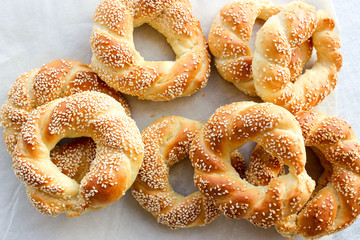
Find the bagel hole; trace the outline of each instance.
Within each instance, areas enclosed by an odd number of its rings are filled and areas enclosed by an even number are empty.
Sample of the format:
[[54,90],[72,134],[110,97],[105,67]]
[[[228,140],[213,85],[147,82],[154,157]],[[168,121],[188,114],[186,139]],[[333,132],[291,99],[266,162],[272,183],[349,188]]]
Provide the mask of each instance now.
[[[249,165],[250,157],[254,149],[257,144],[256,142],[251,141],[246,143],[245,144],[236,150],[237,151],[241,154],[245,161],[246,165],[245,170],[247,170],[249,169]],[[241,173],[237,170],[240,170],[235,168],[235,169],[241,176]],[[241,171],[243,171],[242,169]]]
[[307,70],[312,68],[314,65],[317,59],[316,50],[314,47],[312,50],[312,54],[310,59],[309,60],[305,65],[302,71],[302,74]]
[[80,139],[83,139],[81,138],[64,138],[60,140],[56,145],[53,150],[56,148],[64,145],[67,144],[74,142]]
[[319,152],[316,154],[314,150],[310,147],[306,147],[306,151],[307,159],[306,163],[305,168],[308,174],[313,180],[317,182],[320,177],[323,173],[325,169],[324,168],[320,161],[320,159],[318,155],[322,154]]
[[134,29],[133,34],[134,44],[136,49],[144,59],[146,61],[174,61],[176,57],[175,53],[171,47],[168,43],[165,37],[156,30],[147,24],[144,24]]
[[[314,65],[317,59],[316,49],[313,47],[312,46],[312,51],[310,59],[308,61],[303,68],[302,71],[301,75],[305,73],[305,71],[311,69]],[[311,40],[312,42],[312,39]]]
[[[80,137],[78,138],[65,138],[60,140],[56,145],[50,152],[51,161],[63,174],[80,183],[82,178],[83,178],[87,171],[92,159],[87,159],[83,156],[90,156],[91,151],[89,148],[91,144],[94,144],[93,139],[86,137]],[[84,151],[84,147],[79,146],[72,148],[71,152],[65,153],[66,147],[65,145],[78,142],[82,145],[86,143],[87,151]],[[53,157],[56,153],[57,157],[53,158]],[[77,151],[81,151],[81,153],[77,153]],[[96,155],[91,155],[93,157]]]
[[171,167],[169,173],[169,181],[171,186],[173,187],[174,191],[184,196],[187,196],[197,191],[197,189],[194,184],[194,178],[193,180],[194,172],[194,168],[192,167],[190,159],[187,157],[182,160]]
[[285,175],[289,173],[289,167],[286,165],[283,166],[284,169],[283,172],[284,170],[283,174]]
[[257,18],[255,21],[252,31],[249,43],[248,44],[249,47],[252,52],[256,51],[255,50],[255,44],[256,34],[264,24],[265,22],[264,20],[260,19]]

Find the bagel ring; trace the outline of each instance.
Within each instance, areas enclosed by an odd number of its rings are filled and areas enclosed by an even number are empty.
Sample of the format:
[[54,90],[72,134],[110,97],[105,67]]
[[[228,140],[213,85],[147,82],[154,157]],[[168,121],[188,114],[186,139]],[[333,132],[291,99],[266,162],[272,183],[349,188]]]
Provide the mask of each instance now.
[[[342,63],[342,56],[340,52],[340,42],[339,37],[334,30],[335,22],[326,11],[320,10],[317,13],[313,7],[302,2],[296,1],[289,4],[278,14],[270,18],[257,33],[252,68],[255,86],[256,91],[263,101],[271,102],[286,108],[291,112],[294,113],[304,110],[308,110],[318,105],[336,86],[338,77],[336,73],[340,70]],[[300,75],[294,83],[291,80],[289,68],[287,67],[290,60],[293,49],[297,47],[310,37],[312,37],[313,45],[317,54],[317,60],[311,69],[306,70],[304,74]]]
[[[341,230],[351,225],[359,215],[360,207],[358,203],[360,199],[360,145],[350,125],[343,120],[334,117],[330,117],[323,113],[312,111],[298,113],[296,117],[302,129],[305,142],[305,145],[311,147],[319,158],[321,164],[324,168],[324,172],[317,181],[317,185],[311,199],[299,213],[293,215],[283,219],[276,223],[276,229],[283,235],[287,237],[292,237],[296,234],[300,234],[307,238],[318,238]],[[255,150],[256,157],[252,158],[253,164],[258,165],[255,171],[252,167],[250,162],[250,170],[246,173],[263,185],[267,185],[270,179],[276,177],[280,174],[279,169],[272,166],[273,160],[268,160],[270,156],[264,156],[261,149]],[[270,169],[271,177],[264,181],[262,179],[263,172]],[[258,161],[265,158],[265,162]],[[252,173],[256,171],[256,175]]]
[[[253,28],[256,19],[266,20],[270,17],[280,12],[281,6],[275,5],[269,1],[265,0],[251,1],[244,0],[229,3],[224,6],[216,17],[211,27],[209,34],[209,47],[211,52],[215,58],[215,65],[220,75],[226,80],[233,83],[238,89],[251,96],[257,96],[252,75],[252,52],[248,46]],[[312,45],[311,38],[308,39],[293,51],[288,67],[290,71],[291,80],[295,80],[302,72],[305,65],[310,59],[312,52]]]
[[[93,91],[87,91],[64,98],[55,100],[39,107],[32,112],[27,121],[23,126],[13,156],[13,168],[16,175],[26,186],[30,200],[37,209],[44,214],[57,215],[64,212],[69,216],[77,216],[83,213],[100,209],[118,200],[132,184],[135,179],[141,164],[143,156],[143,146],[140,133],[134,121],[126,115],[125,111],[121,104],[108,95]],[[90,164],[89,169],[79,183],[62,173],[50,159],[50,150],[63,138],[92,137],[96,145],[96,157]]]
[[137,199],[141,206],[151,213],[161,223],[174,229],[205,225],[217,217],[221,213],[217,209],[212,201],[208,199],[198,191],[187,196],[186,197],[174,191],[169,182],[168,176],[170,168],[175,164],[188,156],[190,145],[197,132],[200,130],[203,124],[200,122],[176,116],[172,116],[159,119],[147,127],[142,133],[144,145],[144,160],[138,176],[132,187],[133,196]]
[[[194,174],[195,184],[200,191],[207,197],[214,200],[217,205],[228,218],[245,218],[254,224],[265,228],[271,226],[279,219],[297,212],[301,209],[308,200],[315,184],[305,171],[305,149],[300,127],[292,114],[280,107],[269,103],[240,102],[224,106],[216,110],[197,135],[191,145],[190,158],[195,169]],[[269,185],[264,187],[255,187],[240,177],[230,163],[230,154],[239,147],[250,141],[255,141],[265,148],[272,156],[276,156],[289,167],[289,174],[273,179]]]
[[[92,58],[91,66],[104,81],[111,87],[121,92],[143,99],[155,101],[168,101],[177,97],[188,96],[205,86],[210,72],[210,58],[205,37],[202,32],[199,21],[195,18],[191,10],[191,6],[188,0],[161,0],[157,1],[147,0],[132,1],[120,0],[103,0],[98,6],[95,13],[93,31],[91,36]],[[135,48],[133,40],[133,28],[147,23],[164,36],[176,54],[176,61],[161,61],[153,62],[144,60]]]

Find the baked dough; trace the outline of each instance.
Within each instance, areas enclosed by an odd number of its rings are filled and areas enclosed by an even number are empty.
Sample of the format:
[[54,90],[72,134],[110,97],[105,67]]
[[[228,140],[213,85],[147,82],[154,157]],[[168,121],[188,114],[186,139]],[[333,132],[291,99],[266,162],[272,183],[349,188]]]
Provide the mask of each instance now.
[[85,91],[96,91],[108,94],[115,99],[121,104],[128,115],[130,115],[130,111],[129,106],[124,98],[117,92],[110,88],[86,65],[80,62],[62,59],[59,59],[43,65],[40,69],[34,69],[20,76],[11,87],[7,99],[0,110],[0,122],[4,129],[4,138],[7,149],[11,155],[17,142],[17,139],[23,124],[27,121],[28,117],[32,110],[55,99],[64,97]]
[[[156,1],[150,0],[129,1],[125,0],[103,0],[98,6],[95,13],[93,31],[91,37],[91,45],[93,53],[91,66],[107,84],[118,91],[151,101],[168,101],[178,97],[188,96],[205,86],[210,72],[210,59],[206,40],[202,32],[199,21],[194,17],[189,0],[160,0]],[[145,61],[136,50],[133,41],[133,28],[139,26],[147,22],[152,27],[165,36],[177,56],[175,61]]]
[[[271,1],[263,0],[244,0],[230,3],[224,6],[216,17],[211,27],[209,34],[209,47],[211,52],[215,58],[215,66],[222,77],[226,80],[233,83],[238,89],[251,96],[257,96],[252,75],[252,53],[248,45],[249,43],[253,27],[256,19],[266,20],[270,17],[279,13],[283,6],[274,5]],[[293,81],[301,74],[304,67],[310,58],[312,53],[312,42],[310,37],[309,39],[294,49],[291,54],[291,59],[288,63],[288,67],[290,71],[291,80]]]
[[137,201],[161,223],[174,229],[205,225],[217,217],[220,213],[212,201],[208,199],[198,191],[187,196],[184,196],[174,191],[169,182],[169,169],[175,164],[188,156],[190,145],[196,134],[201,128],[203,124],[200,122],[177,116],[171,116],[162,118],[149,125],[142,133],[143,140],[145,145],[145,151],[144,160],[138,176],[132,187],[132,192]]
[[[300,128],[294,116],[283,108],[270,103],[238,102],[218,108],[197,135],[191,145],[190,158],[195,169],[194,176],[196,186],[205,196],[213,200],[226,216],[230,218],[244,218],[256,225],[266,228],[271,226],[279,219],[297,212],[303,207],[308,200],[314,188],[314,182],[307,174],[304,167],[306,160],[304,143]],[[256,187],[240,177],[231,165],[230,154],[248,141],[255,141],[265,148],[271,155],[276,157],[289,167],[289,174],[273,179],[268,186]]]
[[[263,101],[271,102],[286,108],[293,113],[303,110],[308,110],[318,105],[336,86],[338,77],[336,73],[340,70],[342,63],[342,56],[340,52],[340,42],[339,37],[334,30],[335,22],[327,12],[322,10],[315,12],[315,8],[300,1],[296,1],[289,4],[278,14],[270,18],[257,33],[252,68],[256,91]],[[313,45],[316,50],[317,60],[311,69],[306,70],[304,74],[300,75],[294,83],[291,80],[288,64],[290,60],[293,49],[297,47],[310,37],[312,37]]]
[[[64,212],[69,216],[77,216],[83,213],[100,209],[120,199],[131,185],[135,179],[143,159],[143,145],[140,133],[134,121],[126,115],[125,111],[121,104],[108,95],[93,91],[86,91],[65,98],[61,98],[40,106],[31,113],[21,130],[13,156],[13,168],[16,175],[26,186],[30,200],[37,209],[42,213],[54,216]],[[74,138],[83,136],[92,138],[96,144],[96,157],[90,164],[89,169],[79,183],[75,180],[63,174],[50,159],[50,151],[62,138]]]
[[[287,237],[292,237],[296,234],[300,234],[307,238],[317,238],[340,231],[353,223],[359,214],[360,208],[358,203],[360,199],[359,184],[360,179],[359,175],[360,167],[360,145],[350,125],[343,120],[335,117],[330,117],[323,113],[312,111],[300,112],[296,117],[302,129],[305,142],[305,145],[311,147],[319,158],[320,162],[325,170],[317,181],[317,185],[311,199],[299,213],[292,215],[277,222],[275,226],[280,233]],[[264,149],[258,148],[254,151],[255,157],[251,158],[250,168],[248,174],[256,181],[256,185],[266,185],[274,178],[281,174],[279,170],[282,164],[273,165],[277,160],[274,161],[271,156],[267,154],[263,154]],[[251,168],[255,163],[256,169]],[[269,178],[262,178],[267,175]]]

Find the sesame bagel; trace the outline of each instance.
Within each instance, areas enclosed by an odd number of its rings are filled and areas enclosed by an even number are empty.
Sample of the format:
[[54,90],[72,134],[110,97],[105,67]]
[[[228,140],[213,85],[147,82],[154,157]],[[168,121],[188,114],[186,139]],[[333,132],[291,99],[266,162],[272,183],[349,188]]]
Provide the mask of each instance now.
[[[77,216],[83,213],[100,209],[120,199],[131,185],[135,179],[142,162],[143,154],[143,146],[140,133],[135,123],[125,112],[121,104],[108,95],[93,91],[87,91],[63,98],[57,99],[39,107],[32,112],[23,126],[13,155],[13,169],[18,178],[26,185],[29,197],[34,206],[42,213],[52,215],[57,215],[64,212],[69,216]],[[75,180],[63,174],[57,166],[51,162],[50,151],[62,138],[76,138],[78,137],[89,137],[93,139],[96,145],[96,154],[84,176],[79,183]]]
[[[206,40],[202,32],[199,21],[193,15],[189,1],[185,0],[162,0],[158,1],[146,0],[133,1],[125,0],[103,0],[98,6],[95,13],[93,31],[91,36],[92,58],[91,66],[107,84],[118,91],[144,99],[155,101],[168,101],[178,97],[189,96],[206,85],[210,70],[210,60]],[[176,61],[161,61],[155,62],[147,61],[136,51],[133,40],[133,28],[144,24],[148,24],[159,32],[164,35],[176,54]]]
[[[263,0],[250,1],[245,0],[228,3],[222,8],[212,24],[209,34],[209,47],[211,52],[214,56],[216,68],[222,77],[226,80],[233,83],[238,89],[251,96],[257,96],[252,75],[252,53],[249,47],[249,42],[256,19],[266,20],[270,17],[277,14],[281,11],[282,6],[274,5],[271,1]],[[287,63],[290,71],[290,76],[293,81],[300,75],[305,65],[311,57],[312,51],[312,42],[310,38],[292,51],[291,60]]]
[[217,217],[221,213],[217,209],[212,201],[208,199],[198,191],[187,196],[184,196],[175,192],[169,182],[169,170],[173,165],[187,157],[189,153],[190,145],[196,134],[201,128],[203,124],[200,122],[176,116],[171,116],[159,119],[147,127],[142,133],[143,140],[145,145],[144,152],[145,150],[144,160],[138,176],[132,187],[132,192],[137,201],[161,223],[174,229],[205,225]]
[[[306,111],[295,115],[301,126],[306,146],[311,147],[319,158],[320,162],[324,169],[323,173],[318,180],[316,188],[312,195],[311,199],[300,212],[279,221],[275,225],[277,230],[286,237],[292,237],[296,234],[300,234],[307,238],[317,238],[340,231],[352,224],[359,215],[360,207],[358,203],[360,199],[359,176],[360,172],[360,145],[350,125],[343,120],[335,117],[330,117],[323,113],[312,111]],[[281,175],[280,169],[281,163],[275,167],[272,165],[274,162],[269,155],[264,155],[260,147],[253,153],[258,157],[254,157],[251,161],[257,162],[256,169],[251,168],[253,164],[250,163],[250,169],[252,177],[260,185],[265,185],[269,183],[271,179]],[[263,179],[264,172],[268,172],[270,177]],[[259,161],[259,159],[268,159],[265,161]],[[256,175],[252,174],[256,171]]]
[[[266,228],[271,226],[279,219],[297,212],[303,207],[308,200],[314,188],[314,182],[307,174],[304,167],[306,160],[304,143],[300,128],[294,116],[283,108],[270,103],[238,102],[218,108],[197,135],[191,145],[190,158],[195,169],[194,176],[196,186],[205,196],[213,200],[226,216],[230,218],[244,218],[256,225]],[[272,156],[276,156],[280,161],[289,167],[289,174],[273,179],[268,186],[255,186],[242,179],[231,164],[231,153],[249,141],[255,141],[265,148]]]
[[[271,102],[285,108],[294,113],[304,110],[309,110],[319,104],[336,86],[338,77],[336,73],[340,70],[342,63],[342,56],[340,52],[340,42],[339,37],[334,30],[335,22],[327,12],[322,10],[315,12],[315,8],[300,1],[296,1],[286,5],[280,13],[268,19],[261,29],[257,33],[252,68],[255,86],[256,91],[263,101]],[[307,70],[297,78],[295,82],[292,81],[288,65],[290,61],[293,50],[309,38],[312,37],[314,49],[316,50],[317,60],[312,68]]]

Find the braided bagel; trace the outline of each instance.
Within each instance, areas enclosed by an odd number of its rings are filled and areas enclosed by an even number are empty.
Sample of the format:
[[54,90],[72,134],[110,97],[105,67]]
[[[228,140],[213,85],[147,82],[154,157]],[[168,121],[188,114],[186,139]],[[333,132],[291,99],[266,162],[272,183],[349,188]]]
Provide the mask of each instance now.
[[0,122],[4,129],[4,139],[8,152],[12,154],[16,144],[22,125],[26,122],[31,111],[40,106],[58,98],[64,97],[81,92],[90,90],[105,93],[116,99],[124,108],[127,114],[130,115],[129,107],[127,103],[121,95],[107,86],[88,66],[80,62],[60,59],[49,63],[42,66],[41,69],[34,69],[20,76],[11,87],[8,97],[4,104],[0,110]]
[[[265,101],[271,102],[284,107],[293,113],[303,110],[308,110],[316,106],[335,88],[337,81],[337,73],[340,69],[342,64],[342,57],[340,51],[340,42],[339,37],[334,30],[335,25],[334,21],[327,12],[321,10],[316,13],[313,7],[302,2],[292,2],[285,7],[278,15],[271,17],[257,33],[252,69],[256,91],[261,98]],[[317,54],[317,60],[313,67],[298,77],[294,84],[291,80],[288,65],[291,58],[292,50],[300,45],[312,35],[313,44]]]
[[[249,43],[253,27],[256,19],[266,20],[270,17],[280,12],[282,6],[277,6],[266,0],[249,1],[245,0],[230,3],[224,6],[216,17],[211,27],[209,34],[209,47],[211,52],[215,57],[215,66],[222,77],[226,80],[233,83],[238,89],[251,96],[257,96],[255,89],[251,68],[252,64],[252,53],[248,45]],[[310,38],[292,51],[291,59],[288,63],[291,79],[294,80],[300,75],[304,66],[310,58],[312,53],[312,43]]]
[[[44,214],[57,215],[64,212],[69,216],[77,216],[83,213],[100,209],[118,200],[132,184],[135,179],[143,157],[143,146],[140,133],[134,121],[126,115],[125,111],[121,104],[109,96],[98,92],[88,91],[52,101],[39,107],[32,112],[23,126],[13,156],[13,169],[18,178],[25,183],[31,201],[36,208]],[[50,160],[50,150],[63,138],[74,138],[83,136],[91,137],[96,144],[96,158],[91,162],[88,170],[80,183],[63,174]]]
[[[156,101],[168,101],[177,97],[188,96],[205,86],[210,72],[210,59],[205,38],[202,32],[199,21],[193,16],[190,3],[186,0],[160,0],[156,1],[148,0],[131,1],[123,0],[103,0],[98,6],[95,13],[93,31],[91,37],[91,45],[93,53],[91,66],[107,84],[118,91],[144,99]],[[144,60],[136,50],[133,41],[133,28],[144,24],[145,22],[165,36],[177,56],[175,61],[163,61],[153,62]]]
[[[312,111],[298,113],[296,117],[299,122],[302,129],[306,146],[312,147],[315,153],[319,156],[320,162],[324,167],[324,171],[317,183],[316,189],[313,193],[312,198],[298,214],[289,217],[277,222],[276,227],[279,232],[285,236],[292,237],[297,233],[302,235],[307,238],[317,238],[344,229],[353,223],[359,214],[360,208],[359,204],[360,198],[360,190],[358,182],[360,182],[360,146],[353,131],[349,125],[344,121],[335,117],[330,117],[323,113]],[[272,160],[260,163],[255,171],[259,172],[256,178],[261,182],[261,173],[267,168],[272,169]],[[275,168],[272,172],[273,178],[280,174]],[[262,153],[256,151],[258,155],[263,158]],[[265,180],[263,184],[269,183]]]
[[201,128],[203,123],[176,116],[162,118],[149,125],[142,133],[143,141],[145,145],[144,152],[145,150],[144,160],[138,176],[132,187],[132,192],[137,201],[161,223],[174,229],[204,225],[216,218],[220,213],[215,206],[212,201],[204,197],[200,192],[196,192],[186,197],[175,192],[168,181],[169,169],[175,164],[188,156],[190,145],[195,135]]
[[[196,136],[191,146],[190,158],[195,169],[194,177],[197,188],[207,197],[214,200],[227,217],[234,218],[244,218],[261,227],[269,227],[282,217],[298,212],[308,200],[314,187],[314,183],[305,171],[305,148],[300,128],[293,115],[284,109],[270,103],[257,104],[252,102],[238,102],[219,108],[210,118]],[[240,178],[230,163],[230,154],[239,147],[252,140],[264,147],[272,156],[276,156],[284,163],[289,166],[290,172],[286,175],[272,180],[268,187],[256,187],[250,184],[245,180]]]

